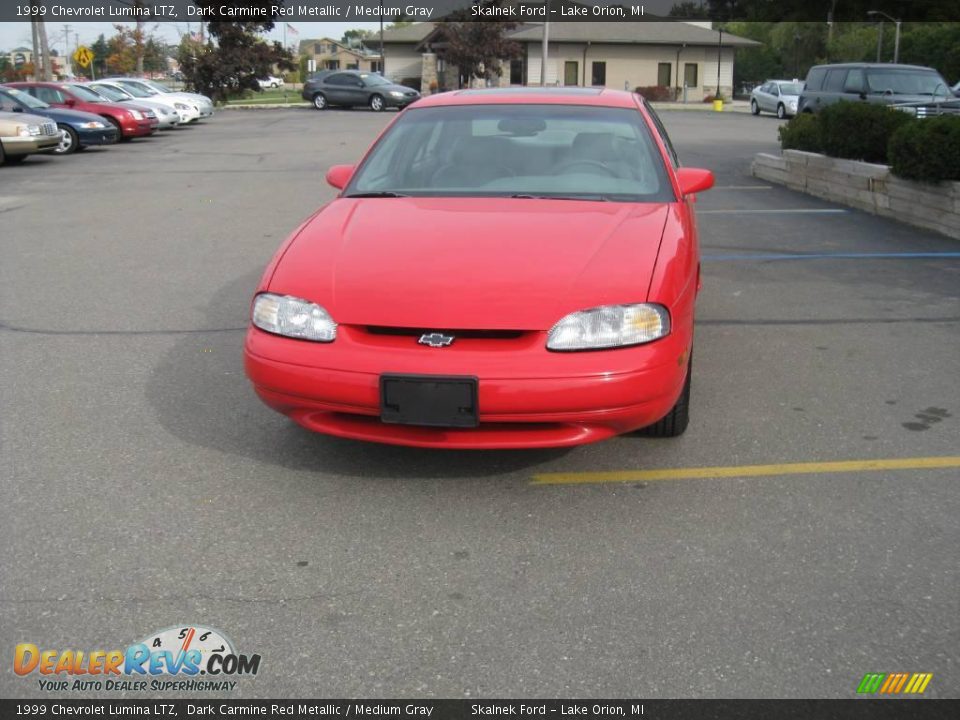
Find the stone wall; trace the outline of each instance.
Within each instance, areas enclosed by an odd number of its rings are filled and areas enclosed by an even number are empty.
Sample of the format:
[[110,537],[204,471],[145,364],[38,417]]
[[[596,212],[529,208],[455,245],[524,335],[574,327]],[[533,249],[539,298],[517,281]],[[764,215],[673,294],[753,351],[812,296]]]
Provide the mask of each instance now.
[[893,175],[888,166],[827,157],[819,154],[786,149],[781,156],[763,153],[756,155],[752,165],[753,176],[828,200],[913,225],[936,231],[953,238],[960,239],[960,182],[947,182],[934,185],[906,180]]

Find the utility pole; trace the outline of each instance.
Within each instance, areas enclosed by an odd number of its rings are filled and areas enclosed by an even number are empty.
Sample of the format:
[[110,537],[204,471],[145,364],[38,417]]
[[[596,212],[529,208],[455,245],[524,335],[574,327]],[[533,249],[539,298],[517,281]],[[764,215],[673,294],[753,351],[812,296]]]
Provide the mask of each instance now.
[[32,54],[33,76],[34,81],[41,78],[39,71],[41,65],[40,48],[39,43],[38,20],[31,20],[32,42]]
[[[541,53],[542,55],[541,62],[541,86],[545,87],[547,83],[547,68],[549,45],[549,20],[544,22]],[[546,0],[547,12],[548,18],[550,14],[550,0]]]
[[71,27],[69,24],[63,24],[63,35],[64,39],[63,50],[65,66],[69,67],[73,75],[72,61],[69,49],[69,35]]
[[40,43],[40,48],[43,61],[43,80],[49,82],[53,79],[47,33],[46,32],[44,20],[39,20],[37,26]]

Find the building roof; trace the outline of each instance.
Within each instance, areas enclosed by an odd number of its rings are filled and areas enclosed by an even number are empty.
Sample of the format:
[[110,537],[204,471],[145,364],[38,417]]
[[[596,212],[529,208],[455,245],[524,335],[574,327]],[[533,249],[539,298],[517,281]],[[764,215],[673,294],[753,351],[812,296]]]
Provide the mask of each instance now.
[[[645,22],[555,22],[550,25],[550,41],[554,43],[637,44],[660,45],[682,45],[717,46],[720,41],[720,32],[683,21]],[[384,43],[394,43],[419,44],[433,32],[438,23],[424,22],[384,31]],[[538,42],[542,40],[543,24],[521,24],[507,35],[512,39],[521,42]],[[724,32],[722,42],[725,47],[749,47],[762,45],[761,43]]]
[[[616,44],[693,45],[716,46],[720,41],[720,32],[682,21],[667,21],[663,22],[560,22],[550,24],[549,42],[559,43],[566,42],[577,43]],[[543,25],[528,24],[511,33],[510,38],[519,41],[541,41],[543,34]],[[728,47],[749,47],[762,45],[761,43],[723,32],[722,43]]]

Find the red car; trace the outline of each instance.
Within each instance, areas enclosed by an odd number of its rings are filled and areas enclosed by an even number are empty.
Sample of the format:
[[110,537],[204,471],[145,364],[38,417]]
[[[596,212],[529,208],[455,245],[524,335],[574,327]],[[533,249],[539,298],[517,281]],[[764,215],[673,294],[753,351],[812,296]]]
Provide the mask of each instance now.
[[151,135],[157,131],[159,122],[154,114],[145,115],[143,111],[124,106],[123,104],[107,102],[99,95],[81,85],[70,83],[40,82],[15,82],[7,84],[22,90],[54,107],[72,109],[100,115],[117,128],[122,140]]
[[694,311],[701,270],[692,196],[714,185],[711,171],[681,167],[659,119],[640,96],[616,90],[570,89],[465,90],[434,95],[410,106],[385,129],[358,166],[331,167],[326,180],[343,192],[301,225],[283,245],[264,273],[252,303],[252,323],[245,340],[245,369],[262,401],[311,430],[351,438],[402,445],[455,448],[522,448],[576,445],[642,429],[650,436],[679,436],[688,424]]

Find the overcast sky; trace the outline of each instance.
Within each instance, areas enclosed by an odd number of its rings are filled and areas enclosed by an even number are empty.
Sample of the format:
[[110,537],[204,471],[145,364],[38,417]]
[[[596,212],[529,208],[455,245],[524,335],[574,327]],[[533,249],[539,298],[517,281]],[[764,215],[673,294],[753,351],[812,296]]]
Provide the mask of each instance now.
[[[338,40],[346,30],[352,28],[379,29],[379,22],[313,22],[294,22],[289,24],[298,31],[298,35],[291,33],[288,29],[287,36],[288,45],[303,39],[326,36]],[[31,47],[31,32],[29,22],[0,22],[0,50],[9,51],[18,46]],[[113,23],[81,22],[70,24],[70,51],[74,49],[75,41],[74,35],[79,34],[80,44],[91,44],[102,33],[109,37],[115,33]],[[162,22],[148,24],[149,31],[169,42],[174,43],[179,41],[180,35],[187,32],[187,22]],[[62,52],[64,41],[64,23],[52,23],[48,21],[46,25],[49,40],[52,47]],[[277,23],[269,37],[278,40],[283,40],[283,23]],[[190,23],[190,30],[198,31],[198,23]],[[123,24],[133,26],[132,22]]]

